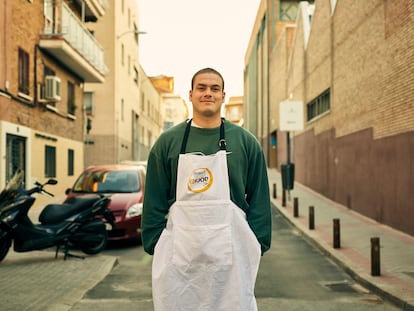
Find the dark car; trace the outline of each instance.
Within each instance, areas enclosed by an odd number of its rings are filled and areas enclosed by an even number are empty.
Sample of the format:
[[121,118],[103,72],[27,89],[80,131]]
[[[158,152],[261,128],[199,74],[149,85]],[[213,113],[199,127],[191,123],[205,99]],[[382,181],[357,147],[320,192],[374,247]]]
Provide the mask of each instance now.
[[140,240],[141,234],[141,218],[144,194],[146,171],[143,167],[132,165],[102,165],[88,167],[78,178],[72,188],[66,190],[67,199],[76,196],[81,196],[96,193],[111,194],[111,201],[109,207],[115,217],[115,228],[108,227],[109,240],[122,240],[133,239]]

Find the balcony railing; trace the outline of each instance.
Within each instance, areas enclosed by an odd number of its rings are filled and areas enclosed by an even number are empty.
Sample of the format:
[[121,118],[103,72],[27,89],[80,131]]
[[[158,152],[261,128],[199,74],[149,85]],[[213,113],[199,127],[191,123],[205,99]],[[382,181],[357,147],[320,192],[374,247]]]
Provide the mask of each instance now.
[[103,49],[99,44],[94,37],[89,31],[79,20],[74,14],[67,6],[65,3],[62,3],[62,29],[61,27],[63,38],[66,40],[79,52],[96,68],[103,74],[105,73],[104,57],[104,53]]
[[[97,71],[95,74],[104,75],[107,73],[107,68],[104,63],[104,50],[95,38],[67,5],[63,1],[60,6],[62,8],[56,7],[53,9],[60,13],[54,15],[61,17],[52,21],[48,17],[47,13],[45,10],[46,21],[43,36],[48,39],[45,40],[63,39],[81,56]],[[97,82],[87,74],[81,74],[87,82]],[[67,62],[71,62],[71,68],[76,71],[76,68],[73,68],[73,62],[76,61],[76,55],[73,55],[71,60],[67,60]],[[83,63],[80,69],[79,67],[79,73],[84,73],[86,69]],[[65,48],[62,47],[60,53],[56,53],[56,55],[63,55]],[[51,49],[50,45],[45,48]],[[56,46],[52,48],[56,50]],[[59,56],[63,58],[65,56]]]

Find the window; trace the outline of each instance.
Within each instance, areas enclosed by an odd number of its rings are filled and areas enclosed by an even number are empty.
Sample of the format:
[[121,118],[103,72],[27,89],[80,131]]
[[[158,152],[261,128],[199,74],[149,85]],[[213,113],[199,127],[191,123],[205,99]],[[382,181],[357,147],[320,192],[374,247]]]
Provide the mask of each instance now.
[[[295,21],[297,18],[298,13],[299,9],[299,5],[302,0],[280,0],[279,7],[279,20],[284,21]],[[315,0],[308,0],[306,1],[310,4],[314,4]]]
[[44,76],[54,76],[56,75],[55,71],[51,68],[45,65],[44,68]]
[[146,111],[145,110],[145,95],[143,91],[141,94],[141,107],[140,107],[142,112]]
[[121,99],[121,121],[124,121],[124,99]]
[[[49,76],[56,76],[56,75],[55,71],[51,68],[45,65],[43,71],[44,77]],[[43,87],[43,97],[45,97],[46,93],[46,80],[45,83]],[[55,107],[56,106],[56,102],[52,101],[54,102],[50,102],[47,104]]]
[[44,1],[44,16],[50,21],[54,20],[53,19],[53,2],[51,1]]
[[134,39],[137,44],[138,44],[139,36],[139,31],[137,26],[134,22],[133,29],[134,27]]
[[16,171],[17,169],[21,169],[25,172],[26,168],[25,164],[26,160],[26,137],[19,136],[10,134],[6,134],[6,170],[5,168],[6,176],[6,181],[9,181]]
[[124,61],[124,46],[125,45],[121,44],[121,63],[123,67],[124,65],[125,62]]
[[74,150],[72,149],[68,149],[68,176],[74,176]]
[[23,49],[19,48],[18,53],[18,91],[24,94],[29,95],[30,91],[29,82],[29,54],[25,51]]
[[46,145],[45,148],[45,177],[53,178],[56,177],[56,147]]
[[45,26],[45,33],[50,34],[48,33],[53,33],[53,5],[52,1],[48,0],[50,1],[44,1],[44,8]]
[[310,121],[320,115],[330,110],[330,88],[309,103],[307,105],[307,121]]
[[83,100],[84,106],[85,111],[88,116],[93,116],[94,114],[94,93],[92,92],[84,92]]
[[229,110],[228,116],[229,114],[229,119],[233,120],[234,119],[238,119],[239,117],[239,111],[238,107],[231,107]]
[[138,71],[138,70],[134,65],[134,81],[138,86],[138,76],[139,78],[138,74],[139,76]]
[[298,11],[299,3],[301,1],[293,0],[284,0],[280,1],[280,9],[279,16],[280,20],[285,21],[292,21],[296,20]]
[[76,106],[75,95],[75,87],[73,82],[68,81],[67,86],[67,113],[73,115],[75,115]]
[[152,144],[152,132],[149,130],[148,129],[147,136],[147,145],[149,148]]

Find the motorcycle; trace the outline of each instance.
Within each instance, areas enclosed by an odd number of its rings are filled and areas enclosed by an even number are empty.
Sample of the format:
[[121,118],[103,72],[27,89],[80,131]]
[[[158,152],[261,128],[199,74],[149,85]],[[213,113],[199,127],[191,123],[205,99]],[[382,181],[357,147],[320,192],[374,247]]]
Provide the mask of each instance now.
[[69,257],[86,258],[69,252],[70,249],[79,249],[86,254],[91,255],[97,254],[107,247],[108,238],[107,227],[115,226],[113,213],[107,208],[111,197],[107,195],[93,195],[68,199],[61,204],[47,204],[39,215],[39,223],[33,223],[27,214],[35,201],[33,194],[38,193],[53,197],[54,195],[43,188],[47,185],[56,185],[58,180],[50,179],[43,184],[36,181],[34,187],[28,190],[24,190],[24,175],[22,170],[18,170],[7,184],[0,194],[0,262],[5,258],[12,244],[15,252],[26,252],[56,247],[55,258],[57,258],[59,251],[63,251],[65,260]]

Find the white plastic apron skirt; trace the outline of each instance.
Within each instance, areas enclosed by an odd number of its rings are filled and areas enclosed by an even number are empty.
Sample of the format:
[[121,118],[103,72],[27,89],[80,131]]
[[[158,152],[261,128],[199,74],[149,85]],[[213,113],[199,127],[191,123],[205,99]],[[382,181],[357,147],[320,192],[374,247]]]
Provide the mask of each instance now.
[[190,311],[203,310],[216,311],[223,310],[227,311],[240,310],[250,311],[257,310],[254,288],[261,255],[260,244],[247,223],[245,213],[230,200],[223,122],[221,126],[220,149],[216,154],[206,156],[192,153],[185,154],[185,148],[191,125],[190,119],[184,138],[178,164],[176,196],[176,202],[170,207],[167,224],[160,237],[154,251],[152,270],[152,284],[154,307],[156,311]]

